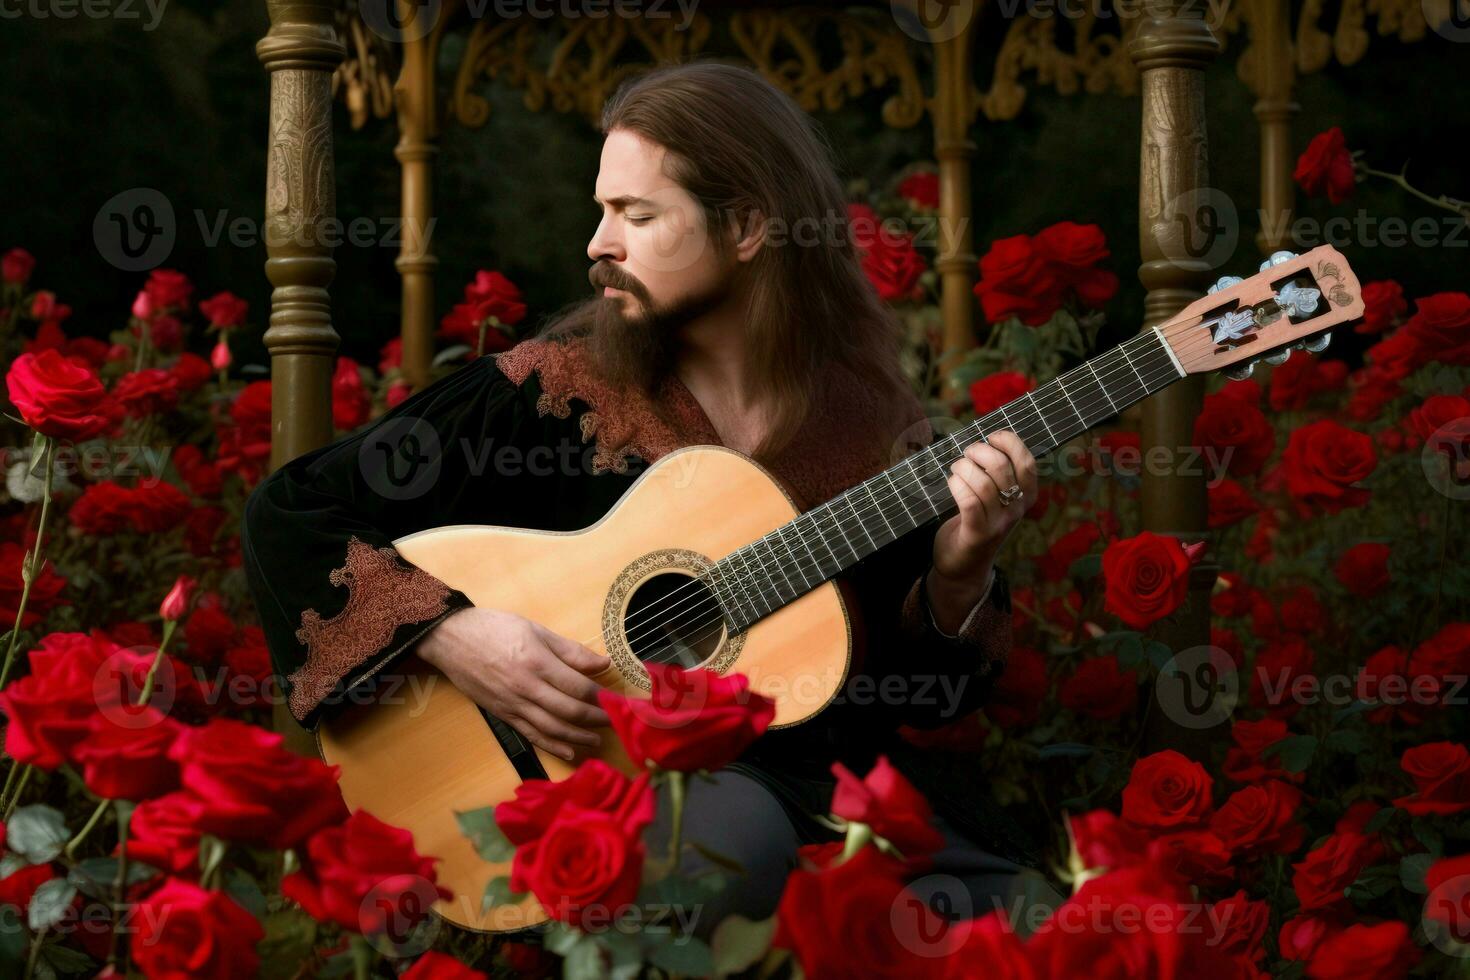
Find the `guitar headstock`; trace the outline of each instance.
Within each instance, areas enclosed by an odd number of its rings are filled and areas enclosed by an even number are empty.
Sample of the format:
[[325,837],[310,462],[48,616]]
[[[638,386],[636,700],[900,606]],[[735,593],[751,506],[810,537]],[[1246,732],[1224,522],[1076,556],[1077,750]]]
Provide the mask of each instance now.
[[1238,379],[1247,377],[1258,359],[1279,365],[1295,348],[1316,352],[1326,347],[1332,327],[1361,318],[1365,309],[1359,282],[1345,258],[1333,246],[1321,245],[1301,255],[1280,250],[1261,263],[1260,271],[1248,278],[1228,276],[1221,279],[1204,295],[1158,327],[1184,370],[1192,375],[1227,369],[1227,375]]

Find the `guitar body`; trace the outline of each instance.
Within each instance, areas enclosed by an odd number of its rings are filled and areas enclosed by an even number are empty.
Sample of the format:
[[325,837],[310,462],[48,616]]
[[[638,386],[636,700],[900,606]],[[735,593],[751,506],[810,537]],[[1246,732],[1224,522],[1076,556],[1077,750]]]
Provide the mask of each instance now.
[[[467,595],[475,605],[515,612],[608,657],[608,668],[595,679],[606,687],[630,695],[646,694],[648,682],[639,660],[651,641],[638,627],[640,611],[650,603],[683,601],[705,567],[792,520],[799,512],[789,495],[763,468],[742,454],[718,446],[697,446],[670,453],[648,468],[603,519],[579,532],[551,532],[491,526],[455,526],[423,531],[393,542],[405,559]],[[455,813],[497,804],[512,797],[521,780],[475,704],[431,665],[410,655],[402,664],[407,683],[381,703],[344,706],[319,727],[318,744],[325,761],[342,766],[340,787],[347,804],[412,832],[418,852],[438,858],[438,881],[455,895],[434,905],[439,915],[465,928],[498,932],[533,926],[546,916],[532,897],[480,912],[485,885],[510,867],[484,861],[458,826]],[[816,715],[833,698],[847,677],[854,645],[847,610],[836,583],[830,580],[734,635],[707,621],[687,633],[685,658],[723,673],[738,672],[750,677],[751,688],[776,700],[774,727],[787,727]],[[601,748],[578,755],[577,763],[597,756],[631,773],[635,772],[612,730],[604,730]],[[550,779],[565,778],[575,765],[535,750]]]

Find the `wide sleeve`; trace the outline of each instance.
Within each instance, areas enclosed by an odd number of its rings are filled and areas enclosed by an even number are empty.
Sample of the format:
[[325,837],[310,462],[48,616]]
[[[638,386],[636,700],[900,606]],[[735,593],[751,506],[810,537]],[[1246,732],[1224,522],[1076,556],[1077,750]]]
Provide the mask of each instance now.
[[534,424],[535,408],[489,358],[482,358],[421,391],[358,432],[289,462],[263,481],[246,501],[242,531],[243,561],[274,667],[282,681],[291,713],[305,727],[314,731],[325,709],[342,701],[346,693],[386,678],[381,672],[449,614],[471,604],[463,594],[403,560],[391,542],[408,533],[458,523],[518,524],[527,519],[525,493],[514,480],[494,480],[493,452],[523,442]]

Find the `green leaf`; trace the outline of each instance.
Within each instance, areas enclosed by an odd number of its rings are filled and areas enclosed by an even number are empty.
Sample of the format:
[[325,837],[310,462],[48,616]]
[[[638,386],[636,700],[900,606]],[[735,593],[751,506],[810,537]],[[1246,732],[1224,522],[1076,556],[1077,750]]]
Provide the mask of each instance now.
[[1392,820],[1399,811],[1395,807],[1387,806],[1377,811],[1364,825],[1364,834],[1372,834],[1382,831]]
[[352,973],[355,968],[354,954],[350,947],[327,959],[320,970],[316,973],[316,977],[329,979],[346,976]]
[[1399,866],[1399,874],[1400,882],[1406,890],[1414,894],[1424,895],[1428,894],[1428,888],[1425,880],[1428,869],[1435,859],[1431,854],[1414,854],[1403,858]]
[[668,972],[690,976],[703,977],[711,975],[714,969],[713,957],[709,946],[697,938],[689,936],[679,936],[654,947],[649,958],[652,963]]
[[20,921],[18,909],[11,905],[0,905],[0,975],[13,976],[21,975],[24,968],[26,941],[26,934]]
[[41,953],[41,958],[61,973],[71,975],[94,972],[96,961],[90,956],[80,950],[57,943],[52,943],[45,946]]
[[1153,665],[1156,670],[1162,672],[1174,657],[1172,649],[1162,642],[1150,639],[1144,642],[1144,647],[1148,661]]
[[515,894],[511,890],[508,876],[497,876],[488,881],[482,897],[481,914],[498,905],[512,904],[516,901]]
[[1344,721],[1376,706],[1375,703],[1356,700],[1350,704],[1335,711],[1332,720],[1334,727]]
[[1367,900],[1380,898],[1400,883],[1398,867],[1389,864],[1371,866],[1362,872],[1356,880],[1344,890],[1348,898]]
[[543,938],[544,947],[549,951],[559,956],[566,957],[573,947],[583,939],[585,935],[558,921],[549,927]]
[[712,949],[713,971],[718,977],[741,972],[759,961],[770,947],[778,923],[774,916],[755,922],[739,915],[730,915],[720,922],[712,935]]
[[746,870],[739,862],[710,848],[699,842],[690,842],[692,847],[700,854],[712,863],[736,874],[744,874]]
[[[67,878],[83,895],[101,900],[111,899],[118,870],[118,859],[113,857],[92,857],[80,861],[69,870]],[[146,880],[159,873],[158,869],[140,862],[129,860],[127,871],[127,884],[132,885]]]
[[249,873],[238,867],[231,867],[224,874],[223,890],[238,904],[259,920],[263,920],[267,912],[266,899],[258,883]]
[[261,958],[260,975],[264,977],[288,977],[294,975],[302,963],[310,956],[317,932],[317,923],[303,912],[295,908],[285,908],[269,914],[264,923],[265,937],[258,945]]
[[1415,817],[1411,824],[1411,831],[1413,835],[1429,852],[1436,859],[1443,856],[1444,852],[1443,838],[1441,834],[1431,822],[1423,817]]
[[1262,752],[1262,757],[1279,756],[1283,769],[1292,773],[1303,772],[1308,768],[1316,752],[1318,741],[1314,735],[1299,735],[1286,738],[1265,748]]
[[6,844],[8,848],[22,855],[32,864],[39,864],[51,861],[60,855],[71,834],[60,811],[44,804],[33,804],[18,809],[7,826]]
[[1081,556],[1072,562],[1068,570],[1069,581],[1079,581],[1093,578],[1101,573],[1101,554],[1094,553]]
[[68,915],[72,900],[77,896],[77,889],[64,878],[52,878],[39,886],[33,896],[27,910],[27,923],[33,932],[55,925]]
[[516,846],[508,840],[495,822],[494,807],[486,807],[469,811],[455,812],[462,833],[471,839],[482,858],[493,863],[502,863],[513,859]]
[[1325,744],[1329,749],[1343,754],[1356,755],[1360,754],[1367,750],[1368,744],[1364,733],[1356,729],[1338,729],[1329,733]]

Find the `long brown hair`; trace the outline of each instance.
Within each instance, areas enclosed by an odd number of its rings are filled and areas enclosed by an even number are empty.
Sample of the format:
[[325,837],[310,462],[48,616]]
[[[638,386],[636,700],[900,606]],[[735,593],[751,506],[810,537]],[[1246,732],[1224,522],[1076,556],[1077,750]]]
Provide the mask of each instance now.
[[[723,245],[723,234],[757,211],[767,220],[768,239],[741,274],[748,276],[747,347],[761,401],[772,406],[769,433],[752,455],[765,462],[777,455],[799,431],[821,394],[814,384],[834,366],[848,371],[871,390],[877,404],[894,418],[853,419],[854,426],[872,425],[868,436],[879,453],[888,454],[898,418],[910,423],[916,399],[899,366],[900,328],[862,271],[849,228],[845,196],[828,145],[811,119],[789,98],[749,68],[707,61],[659,68],[625,82],[604,107],[601,132],[625,129],[667,149],[668,175],[702,204],[715,248]],[[550,324],[543,337],[582,333],[588,325],[587,303]],[[783,239],[772,243],[772,229]]]

